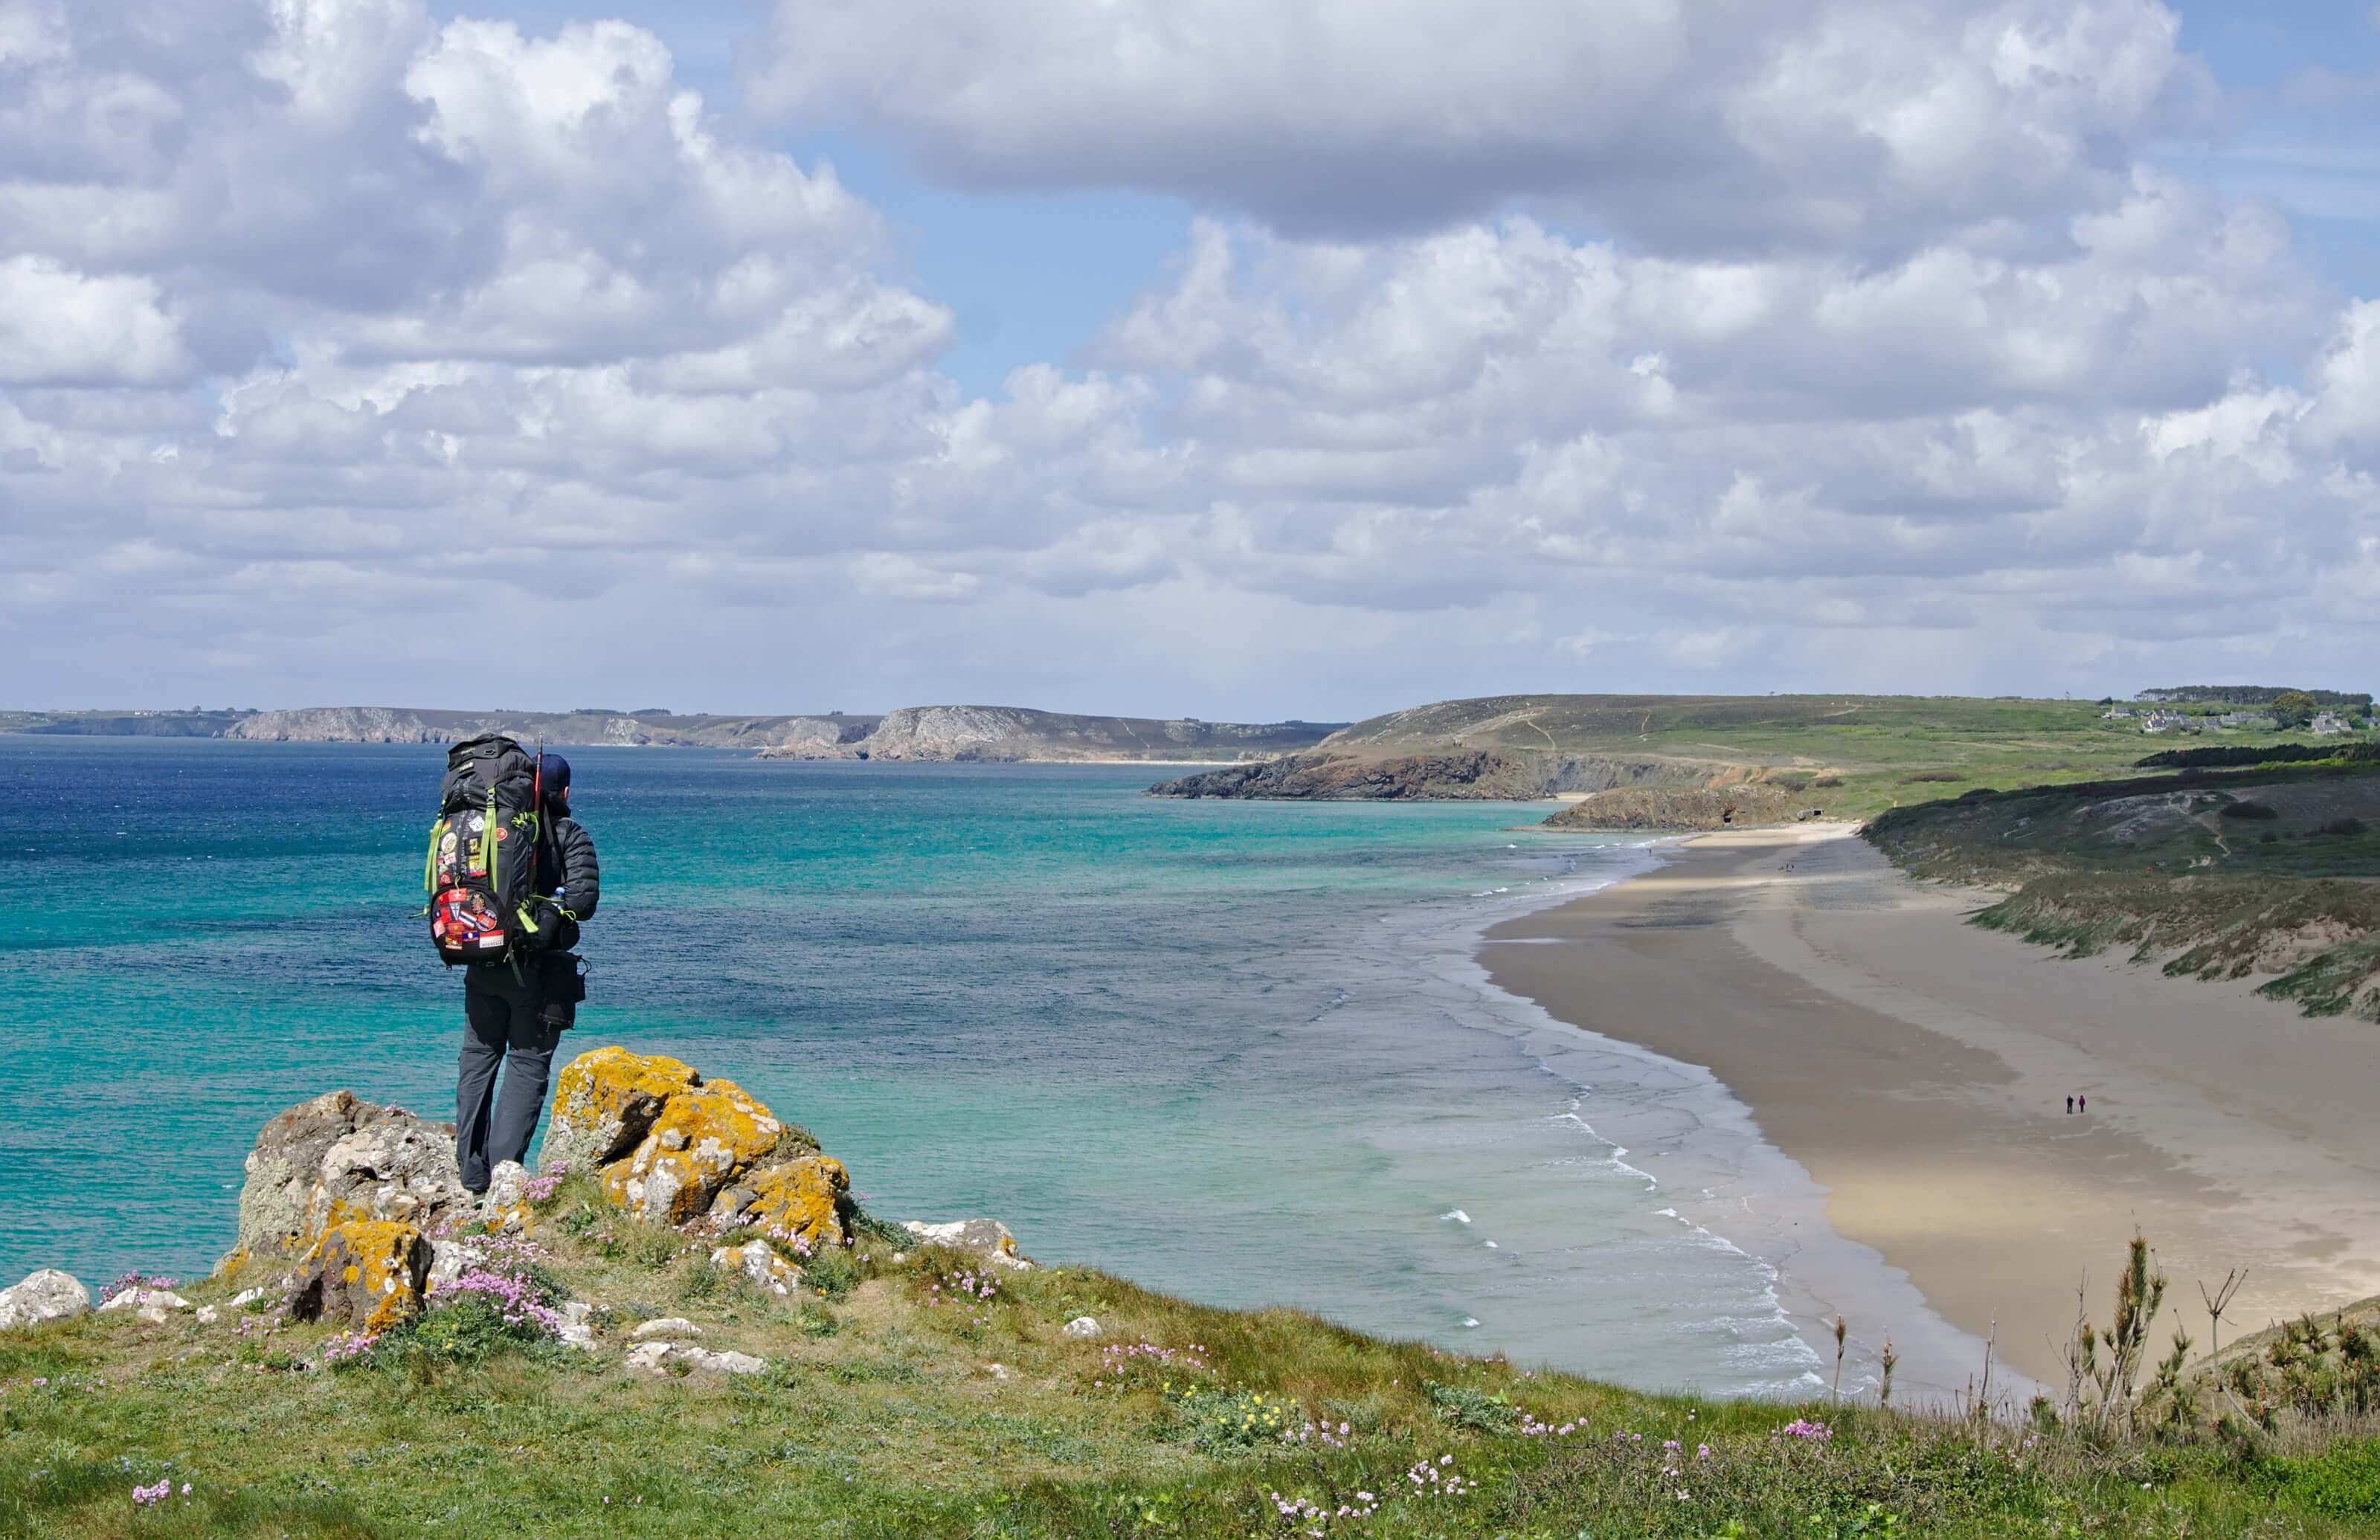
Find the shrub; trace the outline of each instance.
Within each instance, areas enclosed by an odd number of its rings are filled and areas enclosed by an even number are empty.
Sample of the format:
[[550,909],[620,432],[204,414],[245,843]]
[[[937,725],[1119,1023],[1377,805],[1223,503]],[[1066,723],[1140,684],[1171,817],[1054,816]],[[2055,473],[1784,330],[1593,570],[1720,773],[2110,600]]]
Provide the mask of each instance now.
[[2360,819],[2350,816],[2327,821],[2318,826],[2315,831],[2320,834],[2345,837],[2352,837],[2363,833],[2366,827]]
[[1510,1432],[1518,1425],[1519,1412],[1500,1395],[1491,1395],[1475,1388],[1425,1382],[1425,1394],[1440,1420],[1453,1426],[1486,1433]]
[[1963,782],[1971,778],[1962,772],[1944,770],[1919,771],[1904,777],[1901,783],[1906,784],[1937,782],[1946,783]]
[[550,1331],[528,1319],[509,1319],[500,1302],[485,1295],[467,1294],[429,1311],[380,1341],[382,1353],[397,1360],[413,1359],[470,1365],[552,1339]]
[[2331,1516],[2348,1518],[2380,1516],[2380,1441],[2363,1440],[2343,1443],[2310,1459],[2287,1462],[2282,1492],[2296,1505]]
[[2268,805],[2245,799],[2229,802],[2219,809],[2220,816],[2228,819],[2259,820],[2270,820],[2279,818],[2277,810]]
[[1302,1429],[1305,1420],[1298,1404],[1281,1396],[1245,1390],[1193,1389],[1173,1401],[1174,1432],[1184,1441],[1209,1451],[1245,1449],[1278,1442]]
[[803,1267],[804,1282],[829,1299],[838,1301],[847,1298],[856,1291],[862,1279],[861,1269],[846,1250],[830,1246],[808,1259]]
[[1841,776],[1828,775],[1815,778],[1810,784],[1814,788],[1837,788],[1845,784]]

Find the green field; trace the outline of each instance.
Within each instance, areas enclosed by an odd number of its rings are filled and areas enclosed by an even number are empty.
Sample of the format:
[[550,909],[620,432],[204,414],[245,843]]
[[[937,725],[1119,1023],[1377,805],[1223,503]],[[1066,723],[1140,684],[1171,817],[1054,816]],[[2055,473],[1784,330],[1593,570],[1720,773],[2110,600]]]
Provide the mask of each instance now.
[[[2015,698],[1817,696],[1719,697],[1512,696],[1436,703],[1357,722],[1329,738],[1315,753],[1378,760],[1480,749],[1545,768],[1555,789],[1596,789],[1602,784],[1685,786],[1753,780],[1784,785],[1832,815],[1863,819],[1898,806],[1936,800],[1976,787],[2001,789],[2105,778],[2122,773],[2149,753],[2180,743],[2252,746],[2310,742],[2302,733],[2222,733],[2180,739],[2144,735],[2137,721],[2109,721],[2097,702]],[[1560,766],[1579,761],[1581,770],[1563,784]]]
[[[1798,1406],[1657,1396],[1350,1333],[1294,1312],[1204,1309],[1073,1267],[1003,1274],[986,1296],[974,1253],[894,1252],[880,1234],[783,1299],[710,1267],[709,1241],[623,1218],[580,1177],[539,1207],[537,1270],[558,1292],[602,1303],[598,1352],[463,1328],[452,1305],[343,1365],[323,1366],[327,1333],[262,1312],[202,1327],[186,1314],[152,1326],[117,1313],[0,1335],[0,1535],[395,1536],[443,1533],[554,1535],[1141,1536],[1171,1535],[1591,1536],[2337,1536],[2380,1530],[2380,1444],[2344,1370],[2255,1427],[2223,1428],[2219,1405],[2162,1385],[2145,1362],[2132,1388],[1992,1417],[1817,1401]],[[705,1345],[764,1357],[761,1374],[653,1376],[622,1363],[629,1326],[662,1314],[695,1322]],[[1068,1338],[1062,1325],[1086,1314],[1099,1322],[1097,1339]],[[225,1300],[237,1278],[188,1289],[199,1302]]]

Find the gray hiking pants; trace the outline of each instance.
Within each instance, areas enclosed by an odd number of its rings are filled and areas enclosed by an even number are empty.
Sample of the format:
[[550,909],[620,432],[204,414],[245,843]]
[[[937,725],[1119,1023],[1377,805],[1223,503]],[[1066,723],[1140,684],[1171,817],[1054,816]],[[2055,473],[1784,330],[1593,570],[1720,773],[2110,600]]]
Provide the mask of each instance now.
[[[525,985],[504,965],[480,965],[468,968],[465,990],[466,1025],[459,1061],[455,1151],[463,1185],[476,1193],[487,1189],[493,1166],[507,1160],[524,1163],[544,1103],[560,1028],[540,1019],[540,993],[533,970]],[[497,1086],[499,1066],[503,1069],[501,1091]]]

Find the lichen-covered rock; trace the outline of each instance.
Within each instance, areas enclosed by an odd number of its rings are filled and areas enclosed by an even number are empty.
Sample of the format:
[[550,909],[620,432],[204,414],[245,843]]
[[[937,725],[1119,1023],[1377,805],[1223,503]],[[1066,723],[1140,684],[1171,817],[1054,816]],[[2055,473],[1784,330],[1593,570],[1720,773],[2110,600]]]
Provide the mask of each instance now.
[[745,1221],[813,1252],[846,1242],[846,1220],[851,1206],[848,1173],[840,1162],[825,1156],[808,1156],[756,1170],[744,1177],[738,1186],[753,1194],[737,1216]]
[[17,1285],[0,1291],[0,1330],[22,1328],[78,1316],[91,1311],[91,1299],[86,1287],[70,1274],[55,1269],[35,1270]]
[[718,1247],[710,1255],[712,1266],[727,1271],[738,1273],[761,1289],[780,1296],[789,1296],[801,1287],[803,1273],[766,1241],[753,1241],[741,1245]]
[[308,1257],[289,1302],[293,1317],[342,1323],[358,1331],[375,1334],[397,1327],[419,1310],[431,1260],[431,1244],[419,1228],[400,1220],[352,1219],[327,1229]]
[[429,1122],[400,1109],[377,1105],[340,1089],[289,1108],[266,1124],[247,1158],[237,1246],[223,1263],[224,1270],[256,1258],[296,1258],[310,1252],[329,1225],[355,1219],[402,1220],[428,1231],[468,1210],[472,1202],[455,1162],[452,1125]]
[[547,1164],[565,1160],[576,1167],[593,1169],[625,1157],[645,1139],[671,1097],[702,1084],[693,1068],[667,1056],[638,1056],[613,1045],[580,1055],[565,1067],[558,1079],[542,1152]]
[[1020,1270],[1028,1270],[1035,1265],[1018,1251],[1014,1236],[1002,1223],[991,1218],[938,1223],[905,1221],[903,1227],[922,1244],[941,1244],[978,1252],[995,1266]]
[[310,1233],[318,1237],[337,1224],[360,1219],[404,1222],[427,1232],[446,1223],[477,1218],[478,1200],[463,1186],[455,1158],[452,1125],[429,1123],[407,1112],[383,1112],[332,1144],[322,1157],[320,1179],[306,1208]]
[[764,1106],[730,1081],[720,1080],[681,1090],[668,1097],[657,1120],[631,1155],[602,1168],[602,1189],[613,1202],[652,1223],[679,1224],[704,1214],[721,1190],[778,1147],[785,1128]]

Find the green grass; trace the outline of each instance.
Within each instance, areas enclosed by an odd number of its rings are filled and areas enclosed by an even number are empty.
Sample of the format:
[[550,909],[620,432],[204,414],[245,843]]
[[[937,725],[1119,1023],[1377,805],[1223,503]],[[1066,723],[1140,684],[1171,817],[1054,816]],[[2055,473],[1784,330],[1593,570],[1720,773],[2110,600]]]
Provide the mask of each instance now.
[[[1623,784],[1695,783],[1714,770],[1742,770],[1785,786],[1837,817],[1864,819],[1900,806],[1931,801],[1944,786],[2001,790],[2110,778],[2177,740],[2143,735],[2136,721],[2105,721],[2105,707],[2094,702],[2014,698],[1826,696],[1700,697],[1513,696],[1436,703],[1354,724],[1331,740],[1330,749],[1381,758],[1476,748],[1528,758],[1568,756],[1621,766]],[[2181,742],[2249,749],[2313,742],[2301,734],[2224,733]]]
[[[581,1298],[607,1300],[601,1355],[496,1343],[472,1362],[384,1351],[346,1368],[308,1369],[328,1334],[296,1326],[264,1338],[180,1319],[160,1328],[107,1316],[0,1337],[0,1535],[413,1535],[427,1532],[575,1536],[733,1534],[869,1536],[1291,1535],[1318,1532],[1303,1505],[1374,1510],[1318,1533],[1394,1536],[2330,1536],[2375,1533],[2380,1443],[2333,1436],[2183,1447],[1827,1404],[1791,1406],[1648,1394],[1359,1335],[1289,1310],[1209,1310],[1081,1268],[1002,1275],[995,1291],[952,1298],[978,1258],[862,1243],[845,1300],[781,1299],[722,1276],[698,1292],[686,1288],[708,1253],[613,1214],[586,1221],[567,1188],[540,1231],[556,1278]],[[751,1378],[633,1376],[619,1361],[628,1327],[664,1304],[702,1325],[704,1344],[759,1353],[771,1368]],[[132,1487],[164,1479],[174,1494],[152,1510],[133,1506]],[[1084,1314],[1103,1323],[1101,1340],[1068,1340],[1060,1327]],[[1797,1417],[1827,1423],[1825,1440],[1785,1436]],[[238,1279],[190,1290],[200,1300],[225,1295]]]

